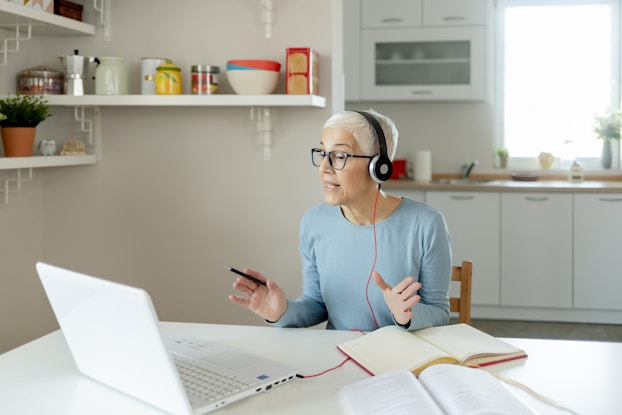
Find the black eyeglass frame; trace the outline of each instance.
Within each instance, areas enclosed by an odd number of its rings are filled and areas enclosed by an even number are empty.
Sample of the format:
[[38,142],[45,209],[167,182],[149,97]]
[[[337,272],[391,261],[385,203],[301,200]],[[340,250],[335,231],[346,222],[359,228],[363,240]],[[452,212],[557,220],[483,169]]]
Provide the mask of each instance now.
[[[329,164],[332,169],[337,170],[343,170],[347,163],[347,158],[361,158],[372,159],[376,156],[356,155],[350,154],[343,151],[333,151],[327,152],[319,148],[312,148],[311,151],[312,164],[316,167],[318,167],[321,165],[315,163],[314,154],[316,153],[321,154],[323,158],[328,157]],[[333,161],[331,157],[332,154],[340,154],[344,156],[343,167],[337,168],[333,165]]]

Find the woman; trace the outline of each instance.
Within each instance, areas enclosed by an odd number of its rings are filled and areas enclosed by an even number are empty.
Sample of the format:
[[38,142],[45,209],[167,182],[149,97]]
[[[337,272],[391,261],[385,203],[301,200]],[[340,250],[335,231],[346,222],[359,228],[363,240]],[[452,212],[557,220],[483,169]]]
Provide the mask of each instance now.
[[[376,130],[364,114],[353,111],[344,111],[334,115],[324,124],[319,148],[312,149],[312,162],[317,167],[324,189],[324,202],[306,212],[301,222],[300,249],[303,265],[303,293],[297,300],[288,300],[275,282],[248,268],[247,273],[266,282],[265,286],[241,277],[236,280],[233,287],[245,296],[231,295],[229,300],[248,308],[276,327],[309,327],[326,321],[329,329],[370,331],[386,325],[397,325],[409,330],[447,324],[449,319],[448,291],[451,266],[450,239],[444,219],[440,212],[424,204],[405,198],[384,194],[370,172],[370,161],[383,150]],[[378,123],[384,134],[386,155],[392,160],[396,149],[398,133],[392,120],[374,111],[367,111]]]

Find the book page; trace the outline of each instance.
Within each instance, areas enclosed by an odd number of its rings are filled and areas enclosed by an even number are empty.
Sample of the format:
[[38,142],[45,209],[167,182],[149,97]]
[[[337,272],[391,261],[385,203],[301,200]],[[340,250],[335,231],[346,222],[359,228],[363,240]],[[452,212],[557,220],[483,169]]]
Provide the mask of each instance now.
[[[494,361],[496,355],[508,355],[507,357],[525,356],[525,352],[520,349],[466,324],[454,324],[452,325],[428,328],[414,332],[416,336],[421,338],[436,346],[450,355],[454,356],[461,364],[474,365],[484,363],[490,361]],[[468,360],[478,356],[483,358],[479,360]]]
[[371,373],[376,375],[388,371],[398,369],[406,369],[417,374],[431,363],[450,362],[457,362],[442,351],[425,341],[415,336],[410,332],[394,326],[386,326],[363,336],[339,345],[338,348]]
[[430,415],[444,415],[413,374],[405,370],[397,370],[388,372],[342,387],[338,393],[338,398],[345,415],[409,415],[413,414]]
[[446,415],[479,415],[496,414],[533,415],[537,414],[531,408],[500,381],[484,370],[454,365],[439,364],[428,368],[420,374],[419,381],[442,409]]

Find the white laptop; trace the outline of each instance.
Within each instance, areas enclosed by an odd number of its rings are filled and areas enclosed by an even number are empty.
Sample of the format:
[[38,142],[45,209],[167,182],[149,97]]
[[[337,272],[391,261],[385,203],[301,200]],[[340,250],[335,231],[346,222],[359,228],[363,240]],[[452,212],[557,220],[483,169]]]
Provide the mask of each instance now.
[[[141,289],[85,275],[38,262],[36,268],[70,350],[79,369],[83,374],[173,414],[203,414],[233,402],[266,390],[295,378],[297,370],[292,367],[200,338],[185,336],[165,342],[161,336],[158,319],[148,293]],[[215,384],[216,392],[191,391],[201,382]],[[188,372],[209,377],[199,382],[188,379]],[[219,377],[235,378],[226,381]]]

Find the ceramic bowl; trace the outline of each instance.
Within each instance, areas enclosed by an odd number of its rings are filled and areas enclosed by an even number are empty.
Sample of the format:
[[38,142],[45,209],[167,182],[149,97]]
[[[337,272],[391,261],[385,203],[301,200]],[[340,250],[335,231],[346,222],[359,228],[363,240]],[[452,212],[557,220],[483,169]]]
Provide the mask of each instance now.
[[258,70],[260,69],[256,68],[245,66],[227,63],[226,67],[228,71],[229,70]]
[[281,65],[279,62],[268,60],[252,60],[239,59],[235,60],[231,60],[227,61],[227,65],[231,64],[232,65],[240,66],[248,68],[264,70],[277,71],[277,73],[280,69]]
[[236,93],[240,95],[258,95],[271,94],[275,89],[277,85],[279,77],[279,71],[259,70],[237,70],[227,70],[227,77],[231,86]]

